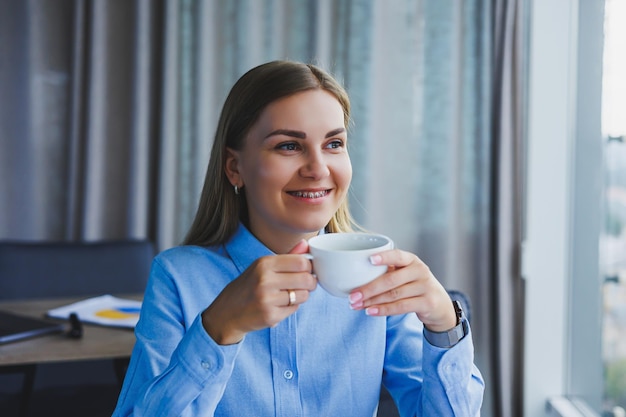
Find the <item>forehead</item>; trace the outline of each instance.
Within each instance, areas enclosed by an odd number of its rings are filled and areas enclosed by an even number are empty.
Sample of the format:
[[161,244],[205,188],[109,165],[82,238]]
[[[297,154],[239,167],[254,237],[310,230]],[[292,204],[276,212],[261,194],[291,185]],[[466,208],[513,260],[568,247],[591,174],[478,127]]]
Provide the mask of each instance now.
[[261,128],[312,128],[316,126],[334,129],[340,127],[344,127],[344,111],[338,99],[333,94],[321,89],[301,92],[279,99],[271,103],[261,112],[259,120],[257,123]]

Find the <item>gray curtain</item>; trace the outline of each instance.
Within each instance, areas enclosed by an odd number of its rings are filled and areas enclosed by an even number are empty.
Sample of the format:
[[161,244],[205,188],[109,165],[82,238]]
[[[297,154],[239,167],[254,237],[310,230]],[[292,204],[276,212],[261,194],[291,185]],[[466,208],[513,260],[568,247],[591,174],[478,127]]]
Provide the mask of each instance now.
[[489,328],[492,330],[490,344],[495,362],[494,377],[497,382],[492,389],[497,415],[522,416],[523,392],[523,340],[525,295],[521,267],[521,245],[524,235],[523,223],[524,191],[524,148],[526,103],[525,88],[527,84],[525,67],[527,52],[528,11],[529,3],[521,0],[501,0],[494,3],[493,18],[493,40],[492,49],[494,56],[492,68],[493,74],[492,80],[493,92],[492,98],[491,207],[492,234],[490,262],[491,266],[489,299],[494,300]]
[[523,293],[519,276],[519,243],[521,239],[521,165],[523,61],[521,0],[246,0],[214,1],[187,0],[0,0],[0,239],[94,240],[127,237],[149,237],[162,249],[178,244],[192,220],[203,180],[219,109],[232,83],[249,68],[269,60],[283,58],[315,62],[331,70],[346,86],[354,103],[350,150],[355,173],[350,199],[355,216],[365,227],[390,235],[400,247],[413,251],[426,261],[446,287],[466,291],[473,301],[473,326],[478,364],[488,384],[482,416],[521,416],[521,311]]
[[2,92],[0,106],[0,238],[28,239],[94,240],[108,238],[153,236],[158,212],[154,199],[158,186],[155,176],[157,169],[156,161],[162,136],[159,130],[161,67],[161,22],[163,15],[157,1],[75,1],[63,0],[29,1],[1,0],[0,5],[0,87]]

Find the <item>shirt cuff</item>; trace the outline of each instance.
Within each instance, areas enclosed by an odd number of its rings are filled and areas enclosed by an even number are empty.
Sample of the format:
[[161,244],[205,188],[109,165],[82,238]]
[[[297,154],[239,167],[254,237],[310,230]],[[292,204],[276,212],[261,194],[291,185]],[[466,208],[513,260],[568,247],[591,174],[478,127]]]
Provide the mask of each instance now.
[[465,383],[466,377],[471,374],[473,365],[474,355],[474,350],[471,329],[468,322],[467,327],[468,332],[458,343],[450,348],[444,348],[435,346],[431,344],[425,338],[423,349],[424,356],[423,364],[425,374],[438,375],[445,385],[451,386],[459,382]]
[[198,383],[203,385],[209,380],[214,383],[221,379],[228,380],[233,369],[235,360],[240,349],[241,343],[226,346],[218,345],[207,333],[202,324],[201,315],[198,315],[182,340],[174,354],[177,360],[184,366],[191,377]]

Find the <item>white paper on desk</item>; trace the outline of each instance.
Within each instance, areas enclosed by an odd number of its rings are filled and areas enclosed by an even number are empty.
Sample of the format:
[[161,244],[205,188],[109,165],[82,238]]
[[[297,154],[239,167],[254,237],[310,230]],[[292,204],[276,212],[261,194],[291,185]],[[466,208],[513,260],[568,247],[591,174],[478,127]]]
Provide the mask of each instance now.
[[69,319],[70,313],[76,313],[82,322],[108,326],[119,327],[134,328],[139,318],[139,314],[141,307],[141,301],[120,298],[109,295],[103,295],[96,297],[87,299],[68,305],[49,310],[46,315],[54,318]]

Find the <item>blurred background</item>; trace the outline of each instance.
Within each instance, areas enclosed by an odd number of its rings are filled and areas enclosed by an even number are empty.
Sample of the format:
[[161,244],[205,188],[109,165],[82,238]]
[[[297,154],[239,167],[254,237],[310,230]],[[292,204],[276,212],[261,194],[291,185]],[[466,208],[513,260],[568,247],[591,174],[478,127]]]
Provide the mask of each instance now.
[[[317,63],[335,75],[348,89],[353,109],[349,148],[355,172],[349,201],[356,219],[367,228],[392,236],[398,246],[420,255],[446,287],[462,290],[471,297],[476,358],[487,384],[482,416],[541,416],[550,398],[580,398],[599,414],[611,415],[626,405],[626,289],[626,154],[624,142],[626,114],[623,57],[626,14],[623,0],[436,0],[0,0],[0,240],[93,241],[127,238],[150,239],[160,251],[180,243],[194,215],[221,106],[233,82],[251,67],[277,58]],[[591,321],[591,333],[577,329],[578,315]],[[552,372],[554,379],[539,376]],[[558,329],[544,336],[546,328]],[[545,368],[551,361],[558,369]]]

